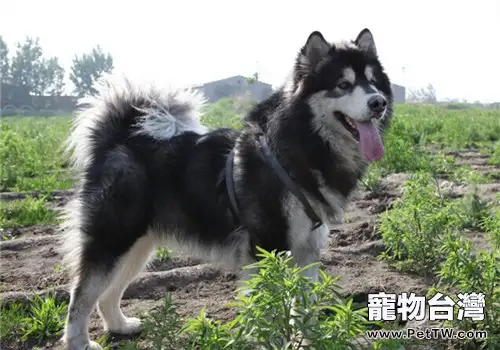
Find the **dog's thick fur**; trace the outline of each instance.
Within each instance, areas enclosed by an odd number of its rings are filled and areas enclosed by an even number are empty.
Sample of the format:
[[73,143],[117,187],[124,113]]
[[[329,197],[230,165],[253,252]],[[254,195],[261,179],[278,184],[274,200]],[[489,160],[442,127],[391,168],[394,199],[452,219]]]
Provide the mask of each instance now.
[[[255,260],[256,245],[268,250],[289,250],[300,267],[316,262],[329,232],[327,222],[341,220],[346,201],[362,176],[369,160],[380,159],[381,151],[373,129],[383,131],[391,115],[392,97],[389,79],[379,61],[372,34],[365,28],[353,42],[329,44],[319,32],[312,33],[298,53],[291,77],[277,92],[257,105],[248,115],[242,130],[220,129],[209,131],[199,120],[204,96],[188,90],[161,90],[151,86],[141,88],[124,79],[121,83],[106,83],[97,96],[83,101],[84,108],[77,117],[68,142],[74,166],[82,176],[75,198],[66,209],[64,244],[66,257],[72,268],[73,285],[64,338],[69,349],[100,348],[88,335],[89,317],[96,303],[106,329],[117,333],[134,333],[140,330],[140,319],[127,317],[120,311],[120,301],[124,290],[145,265],[155,247],[166,244],[169,248],[179,247],[201,257],[218,259],[238,268]],[[271,151],[292,179],[296,182],[325,223],[311,233],[311,222],[297,198],[287,189],[271,167],[261,159],[256,142],[256,134],[264,133]],[[231,150],[235,151],[233,179],[242,218],[235,218],[232,213],[224,176],[226,157]],[[374,127],[360,137],[346,126],[346,120],[352,125]],[[312,279],[317,279],[317,271],[313,269],[307,271]]]

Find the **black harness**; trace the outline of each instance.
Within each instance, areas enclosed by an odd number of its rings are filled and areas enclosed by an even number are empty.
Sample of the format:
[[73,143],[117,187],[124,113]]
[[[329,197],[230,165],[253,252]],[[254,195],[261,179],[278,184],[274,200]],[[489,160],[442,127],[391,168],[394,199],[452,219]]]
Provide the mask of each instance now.
[[[264,135],[259,135],[257,141],[259,150],[262,158],[271,168],[283,183],[303,205],[305,212],[312,222],[311,232],[324,224],[320,218],[316,213],[302,192],[294,181],[289,176],[278,161],[269,148],[265,139]],[[242,223],[242,217],[236,196],[234,185],[233,173],[234,151],[234,147],[229,153],[226,160],[225,173],[225,178],[226,186],[233,214]]]

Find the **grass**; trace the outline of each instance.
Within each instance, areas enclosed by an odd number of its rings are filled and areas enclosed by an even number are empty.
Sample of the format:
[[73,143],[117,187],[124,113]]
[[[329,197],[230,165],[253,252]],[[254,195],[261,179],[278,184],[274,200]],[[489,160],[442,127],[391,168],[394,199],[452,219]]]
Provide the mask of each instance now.
[[[416,173],[405,185],[404,195],[394,203],[393,209],[384,213],[380,217],[380,224],[378,229],[385,243],[386,249],[380,258],[388,261],[395,262],[394,266],[403,271],[424,274],[438,271],[442,262],[446,259],[447,252],[436,248],[442,245],[447,238],[456,238],[464,235],[467,229],[473,229],[478,230],[484,228],[489,232],[496,232],[497,228],[496,218],[497,214],[497,203],[488,203],[481,199],[474,190],[461,199],[449,199],[439,185],[438,179],[433,178],[429,173]],[[498,233],[492,233],[493,239]]]
[[0,210],[0,229],[4,229],[19,226],[25,226],[37,224],[55,224],[57,221],[57,213],[48,207],[48,196],[44,196],[39,199],[28,197],[24,199],[14,201],[7,203],[1,203]]
[[[453,171],[453,158],[444,156],[442,152],[429,152],[429,149],[444,151],[453,149],[472,147],[483,149],[492,155],[489,161],[497,165],[500,154],[500,111],[479,109],[453,110],[432,106],[397,105],[395,109],[395,117],[385,141],[386,152],[382,161],[373,166],[375,172],[381,176],[394,172],[408,172],[425,171],[435,173]],[[0,191],[19,191],[65,189],[72,188],[72,175],[67,170],[61,147],[69,133],[71,117],[4,117],[2,120],[0,142]],[[206,107],[201,121],[211,128],[222,127],[241,128],[240,118],[253,104],[245,99],[231,99],[227,98]]]
[[489,164],[494,165],[500,166],[500,141],[497,141],[494,146],[493,149],[491,156],[488,161]]
[[170,258],[170,250],[166,247],[161,247],[156,250],[156,254],[155,255],[158,260],[162,262],[165,262],[169,260]]
[[456,110],[444,109],[438,106],[403,105],[405,106],[397,106],[396,111],[397,120],[396,127],[392,133],[403,139],[407,140],[414,144],[431,145],[452,150],[467,148],[478,148],[500,140],[500,124],[499,120],[500,112],[497,108],[488,110],[480,109]]
[[[488,308],[487,316],[482,322],[452,321],[448,325],[465,330],[488,330],[491,338],[481,346],[500,347],[500,197],[487,202],[474,189],[482,184],[500,180],[498,173],[492,172],[486,176],[468,165],[458,165],[453,151],[473,148],[488,156],[486,164],[500,165],[500,110],[470,109],[455,110],[432,106],[402,105],[395,108],[395,118],[385,140],[385,156],[381,161],[371,165],[361,184],[364,190],[374,192],[381,190],[382,181],[388,174],[400,172],[411,174],[401,198],[394,203],[392,209],[380,214],[377,228],[385,247],[380,259],[399,272],[426,276],[435,282],[431,291],[453,292],[484,292]],[[366,322],[366,310],[339,296],[339,287],[333,278],[325,276],[324,280],[315,284],[301,278],[297,270],[287,265],[288,256],[263,252],[262,272],[249,282],[256,292],[245,298],[237,298],[232,306],[238,309],[237,317],[229,322],[211,320],[202,310],[195,319],[182,319],[177,312],[177,306],[167,295],[161,305],[144,317],[145,330],[139,339],[122,343],[125,349],[156,348],[223,349],[248,349],[261,345],[271,348],[284,348],[282,340],[294,338],[300,343],[301,333],[327,349],[358,347],[364,331],[370,327],[390,326]],[[61,147],[69,132],[70,117],[25,117],[21,118],[2,118],[0,141],[0,191],[21,191],[67,189],[73,185],[72,174],[68,171]],[[40,343],[60,333],[66,306],[48,297],[35,299],[26,304],[11,304],[1,310],[0,339],[19,339],[25,342]],[[3,205],[0,209],[0,227],[5,228],[43,223],[55,223],[57,219],[50,207],[50,195],[40,199],[28,198]],[[225,99],[206,107],[203,122],[210,127],[241,127],[240,117],[252,106],[246,99]],[[287,311],[293,298],[300,300],[308,306],[302,322],[289,324],[293,316]],[[470,192],[462,198],[452,198],[440,184],[443,178],[457,185],[470,187]],[[371,349],[397,349],[403,344],[399,341],[386,341],[370,344]],[[470,232],[484,233],[485,247],[479,247],[467,237]],[[315,304],[308,305],[303,290],[316,290],[321,296]],[[170,258],[169,249],[162,248],[156,251],[157,259],[165,261]],[[311,310],[324,310],[318,322],[313,323],[309,318]],[[104,336],[100,341],[104,346],[108,342]]]
[[[488,330],[489,338],[483,345],[494,348],[500,346],[500,240],[498,201],[490,203],[484,202],[474,191],[460,199],[449,199],[439,186],[439,182],[427,173],[419,173],[407,182],[405,193],[396,203],[393,209],[382,214],[379,229],[386,248],[380,257],[398,270],[428,276],[434,276],[436,281],[435,287],[431,291],[438,290],[450,295],[457,291],[464,293],[485,293],[486,315],[484,321],[454,320],[446,323],[458,329],[471,330]],[[466,235],[468,229],[485,230],[489,250],[475,247]]]
[[0,191],[20,191],[65,189],[70,188],[72,183],[70,174],[65,169],[66,163],[62,153],[61,146],[68,134],[71,119],[67,117],[28,117],[22,118],[8,117],[3,119],[0,128],[1,132],[0,143]]
[[7,303],[2,306],[0,310],[0,341],[19,340],[23,343],[27,342],[39,344],[46,340],[60,335],[64,327],[64,321],[67,311],[67,304],[58,302],[53,296],[42,297],[38,295],[34,295],[27,305],[19,302]]

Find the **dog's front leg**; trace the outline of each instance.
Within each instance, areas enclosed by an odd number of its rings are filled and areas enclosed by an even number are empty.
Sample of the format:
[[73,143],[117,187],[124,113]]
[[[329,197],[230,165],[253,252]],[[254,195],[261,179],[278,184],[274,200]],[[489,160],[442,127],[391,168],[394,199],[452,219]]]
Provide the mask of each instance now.
[[[320,252],[326,242],[329,232],[328,228],[325,224],[308,233],[308,239],[298,244],[292,245],[292,251],[293,261],[300,268],[310,267],[302,270],[303,276],[308,277],[313,284],[319,281],[319,274]],[[292,310],[292,315],[298,316],[298,309],[305,315],[309,314],[310,318],[308,323],[312,325],[317,321],[318,315],[314,314],[310,316],[311,309],[317,300],[317,296],[312,290],[305,293],[308,299],[300,303],[293,303],[296,305],[294,310]]]
[[[309,267],[302,270],[302,275],[308,278],[313,284],[319,280],[319,267],[317,263],[320,261],[320,248],[314,244],[307,244],[297,249],[292,249],[293,262],[296,263],[299,268]],[[302,319],[302,322],[307,322],[310,326],[314,326],[316,324],[318,317],[315,313],[311,314],[313,306],[317,300],[317,296],[311,289],[303,292],[307,299],[305,300],[293,300],[293,307],[291,311],[292,318],[290,321],[290,325],[294,326],[296,318],[300,318],[304,317],[307,319]],[[310,343],[309,342],[307,335],[299,331],[295,336],[294,342],[303,346]]]
[[[319,274],[320,252],[324,246],[329,234],[329,229],[326,224],[324,224],[310,232],[307,239],[299,244],[292,245],[292,250],[293,262],[296,263],[299,268],[304,268],[312,264],[316,264],[301,271],[304,276],[309,278],[312,283],[319,282]],[[312,305],[317,300],[317,296],[310,292],[310,301],[309,305]]]
[[[306,269],[302,270],[303,276],[307,277],[313,283],[317,282],[319,278],[319,267],[316,263],[320,261],[320,248],[309,245],[299,248],[294,252],[292,252],[293,260],[299,268],[303,268],[309,265],[314,264],[316,265],[310,266]],[[317,295],[311,291],[308,292],[309,298],[307,305],[303,305],[300,307],[311,307],[317,299]]]
[[244,296],[248,296],[251,294],[252,290],[247,284],[247,282],[251,280],[253,276],[253,275],[258,273],[259,269],[258,267],[253,267],[251,268],[246,268],[242,270],[241,275],[239,282],[240,291],[243,295]]

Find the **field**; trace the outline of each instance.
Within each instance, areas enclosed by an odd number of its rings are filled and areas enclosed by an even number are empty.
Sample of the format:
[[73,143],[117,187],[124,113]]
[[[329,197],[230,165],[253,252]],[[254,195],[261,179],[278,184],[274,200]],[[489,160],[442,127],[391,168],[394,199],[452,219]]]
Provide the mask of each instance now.
[[[150,348],[179,349],[253,349],[256,343],[281,349],[277,335],[288,335],[299,329],[317,342],[318,348],[341,349],[353,344],[354,348],[383,349],[445,349],[462,347],[500,349],[500,110],[476,109],[449,109],[437,106],[396,105],[394,121],[385,141],[386,153],[381,161],[371,166],[358,191],[354,194],[342,223],[332,227],[328,247],[322,252],[321,269],[326,273],[325,280],[314,287],[286,266],[282,256],[268,255],[264,262],[268,272],[251,281],[260,292],[248,299],[238,300],[239,308],[227,304],[236,300],[236,275],[182,254],[176,256],[166,248],[159,249],[147,269],[126,291],[123,302],[126,316],[142,316],[145,321],[145,332],[135,339],[104,334],[96,311],[92,314],[90,336],[109,348],[142,349]],[[68,133],[71,117],[2,118],[0,148],[1,294],[2,303],[0,329],[2,349],[57,349],[68,301],[68,279],[57,251],[57,209],[70,199],[75,178],[69,171],[61,147]],[[423,320],[419,326],[488,331],[488,340],[415,340],[370,341],[364,336],[366,329],[415,327],[417,321],[366,322],[368,293],[382,292],[391,293],[411,292],[429,297],[440,291],[457,300],[456,292],[476,292],[485,294],[485,318],[478,321],[466,319],[447,321]],[[291,327],[286,322],[290,317],[282,306],[285,300],[280,290],[299,297],[305,285],[319,290],[319,302],[312,307],[327,309],[318,323]],[[226,126],[239,127],[239,118],[248,106],[234,100],[223,100],[207,108],[204,122],[211,127]],[[264,321],[274,316],[272,323]]]

